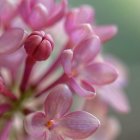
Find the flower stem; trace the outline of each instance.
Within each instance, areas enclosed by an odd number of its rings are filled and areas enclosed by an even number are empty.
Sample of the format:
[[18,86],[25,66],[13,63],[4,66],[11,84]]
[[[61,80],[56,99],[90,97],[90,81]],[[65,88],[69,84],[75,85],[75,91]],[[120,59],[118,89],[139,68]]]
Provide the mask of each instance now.
[[31,57],[29,55],[26,59],[25,69],[24,72],[21,84],[20,85],[20,90],[21,92],[22,90],[23,94],[26,89],[30,75],[33,67],[36,61]]

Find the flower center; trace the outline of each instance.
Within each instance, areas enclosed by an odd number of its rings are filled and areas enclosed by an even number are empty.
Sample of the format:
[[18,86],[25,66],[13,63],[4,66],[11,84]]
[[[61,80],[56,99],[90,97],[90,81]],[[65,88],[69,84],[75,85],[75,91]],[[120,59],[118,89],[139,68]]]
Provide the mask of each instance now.
[[45,126],[49,129],[51,129],[53,127],[54,123],[54,122],[55,121],[51,120],[47,122]]

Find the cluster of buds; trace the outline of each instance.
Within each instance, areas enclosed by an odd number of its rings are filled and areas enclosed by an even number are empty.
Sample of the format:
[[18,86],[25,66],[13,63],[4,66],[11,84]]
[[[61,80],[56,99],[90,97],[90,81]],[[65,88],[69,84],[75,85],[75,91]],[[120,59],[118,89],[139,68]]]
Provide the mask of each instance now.
[[1,0],[0,3],[0,87],[0,140],[34,140],[38,139],[43,140],[73,140],[77,139],[92,140],[115,140],[119,132],[120,125],[115,117],[110,117],[108,112],[111,107],[117,111],[123,113],[129,112],[130,108],[128,100],[124,92],[124,89],[127,84],[127,75],[126,68],[115,58],[101,54],[102,47],[105,43],[113,38],[117,33],[117,27],[114,25],[97,25],[95,19],[95,12],[92,7],[85,5],[72,9],[68,7],[68,0],[62,0],[58,2],[54,0]]

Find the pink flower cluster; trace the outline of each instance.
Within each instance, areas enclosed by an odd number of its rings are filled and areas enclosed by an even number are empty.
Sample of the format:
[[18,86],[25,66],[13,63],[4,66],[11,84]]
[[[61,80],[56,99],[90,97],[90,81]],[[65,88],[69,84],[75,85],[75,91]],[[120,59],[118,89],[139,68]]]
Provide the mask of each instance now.
[[72,9],[68,6],[68,0],[61,0],[58,2],[54,0],[1,0],[0,3],[0,140],[34,140],[38,139],[43,140],[78,140],[82,139],[87,140],[115,140],[119,132],[120,125],[114,116],[109,116],[108,112],[111,107],[117,111],[123,113],[129,112],[130,108],[128,100],[124,92],[124,89],[127,84],[127,72],[125,66],[119,62],[116,58],[104,54],[102,46],[108,41],[112,39],[117,33],[117,27],[114,25],[96,25],[95,12],[93,8],[87,5],[85,5]]

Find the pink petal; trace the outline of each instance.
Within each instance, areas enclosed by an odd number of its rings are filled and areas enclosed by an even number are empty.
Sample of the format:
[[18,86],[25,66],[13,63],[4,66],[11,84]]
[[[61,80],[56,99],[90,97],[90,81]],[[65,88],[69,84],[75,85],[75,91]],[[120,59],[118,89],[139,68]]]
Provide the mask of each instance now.
[[111,65],[104,63],[95,63],[88,65],[85,69],[85,78],[89,81],[96,85],[102,85],[109,84],[113,82],[117,79],[118,75],[118,74],[115,68]]
[[75,28],[72,30],[71,31],[69,34],[70,39],[74,44],[78,44],[79,43],[86,38],[92,35],[93,33],[93,32],[92,28],[90,24],[81,24],[79,25]]
[[130,111],[130,107],[129,102],[127,97],[123,91],[124,90],[122,90],[111,85],[110,86],[106,86],[102,88],[99,90],[99,95],[102,97],[100,98],[109,104],[109,105],[118,111],[124,113],[126,113]]
[[100,50],[101,45],[100,43],[100,39],[98,38],[99,37],[94,35],[84,40],[80,43],[78,45],[74,50],[74,57],[73,59],[78,62],[85,63],[87,63],[91,61],[96,57]]
[[72,68],[71,64],[72,66],[73,51],[69,49],[68,50],[64,50],[61,57],[61,61],[64,71],[67,75],[71,75],[71,66]]
[[90,24],[94,21],[95,13],[92,7],[85,5],[87,6],[83,5],[85,6],[81,6],[80,8],[74,9],[67,14],[66,16],[65,27],[68,34],[76,27],[80,25],[81,24],[89,23]]
[[30,14],[29,20],[28,20],[30,24],[30,26],[34,29],[39,29],[43,27],[43,25],[44,27],[48,18],[48,12],[46,8],[43,4],[39,3],[37,4],[36,4],[32,10],[32,12]]
[[8,120],[10,121],[7,121],[5,125],[4,124],[4,128],[1,130],[0,135],[0,140],[8,140],[9,139],[10,131],[12,127],[12,120]]
[[0,0],[0,23],[1,21],[4,25],[8,25],[10,21],[14,16],[16,13],[16,6],[12,4],[11,3],[10,1],[6,0]]
[[23,30],[19,28],[12,28],[14,29],[10,29],[4,32],[0,38],[0,55],[4,55],[7,54],[12,53],[21,47],[25,39],[25,34],[24,30]]
[[65,114],[66,113],[67,113],[70,108],[70,107],[72,103],[72,96],[71,92],[67,86],[65,85],[58,85],[58,86],[54,88],[50,94],[48,96],[45,102],[45,112],[47,116],[48,119],[50,120],[55,118],[59,118]]
[[74,91],[75,93],[79,94],[79,95],[84,97],[87,98],[91,98],[95,97],[96,94],[94,88],[91,88],[91,86],[86,84],[86,88],[82,87],[82,84],[81,86],[79,82],[78,84],[78,81],[76,79],[72,78],[69,80],[69,84],[70,86]]
[[53,7],[51,14],[50,12],[50,17],[46,23],[46,26],[51,26],[55,24],[57,22],[65,15],[67,8],[67,2],[68,4],[67,0],[61,0],[61,3],[60,4],[56,4],[54,8]]
[[40,137],[44,135],[45,129],[44,130],[45,126],[45,121],[46,117],[45,119],[45,114],[41,112],[37,112],[33,113],[29,115],[25,118],[24,125],[26,132],[30,135],[34,137]]
[[114,25],[109,25],[105,26],[96,26],[94,30],[97,35],[98,35],[102,42],[105,42],[111,39],[116,35],[118,30],[116,26]]
[[47,140],[64,140],[63,137],[58,134],[54,131],[50,132],[50,133],[47,138]]
[[63,117],[60,121],[59,127],[60,127],[62,132],[64,135],[73,139],[83,139],[88,137],[94,133],[96,131],[100,124],[99,120],[95,117],[89,113],[87,112],[81,111],[78,111],[70,113],[69,114]]

